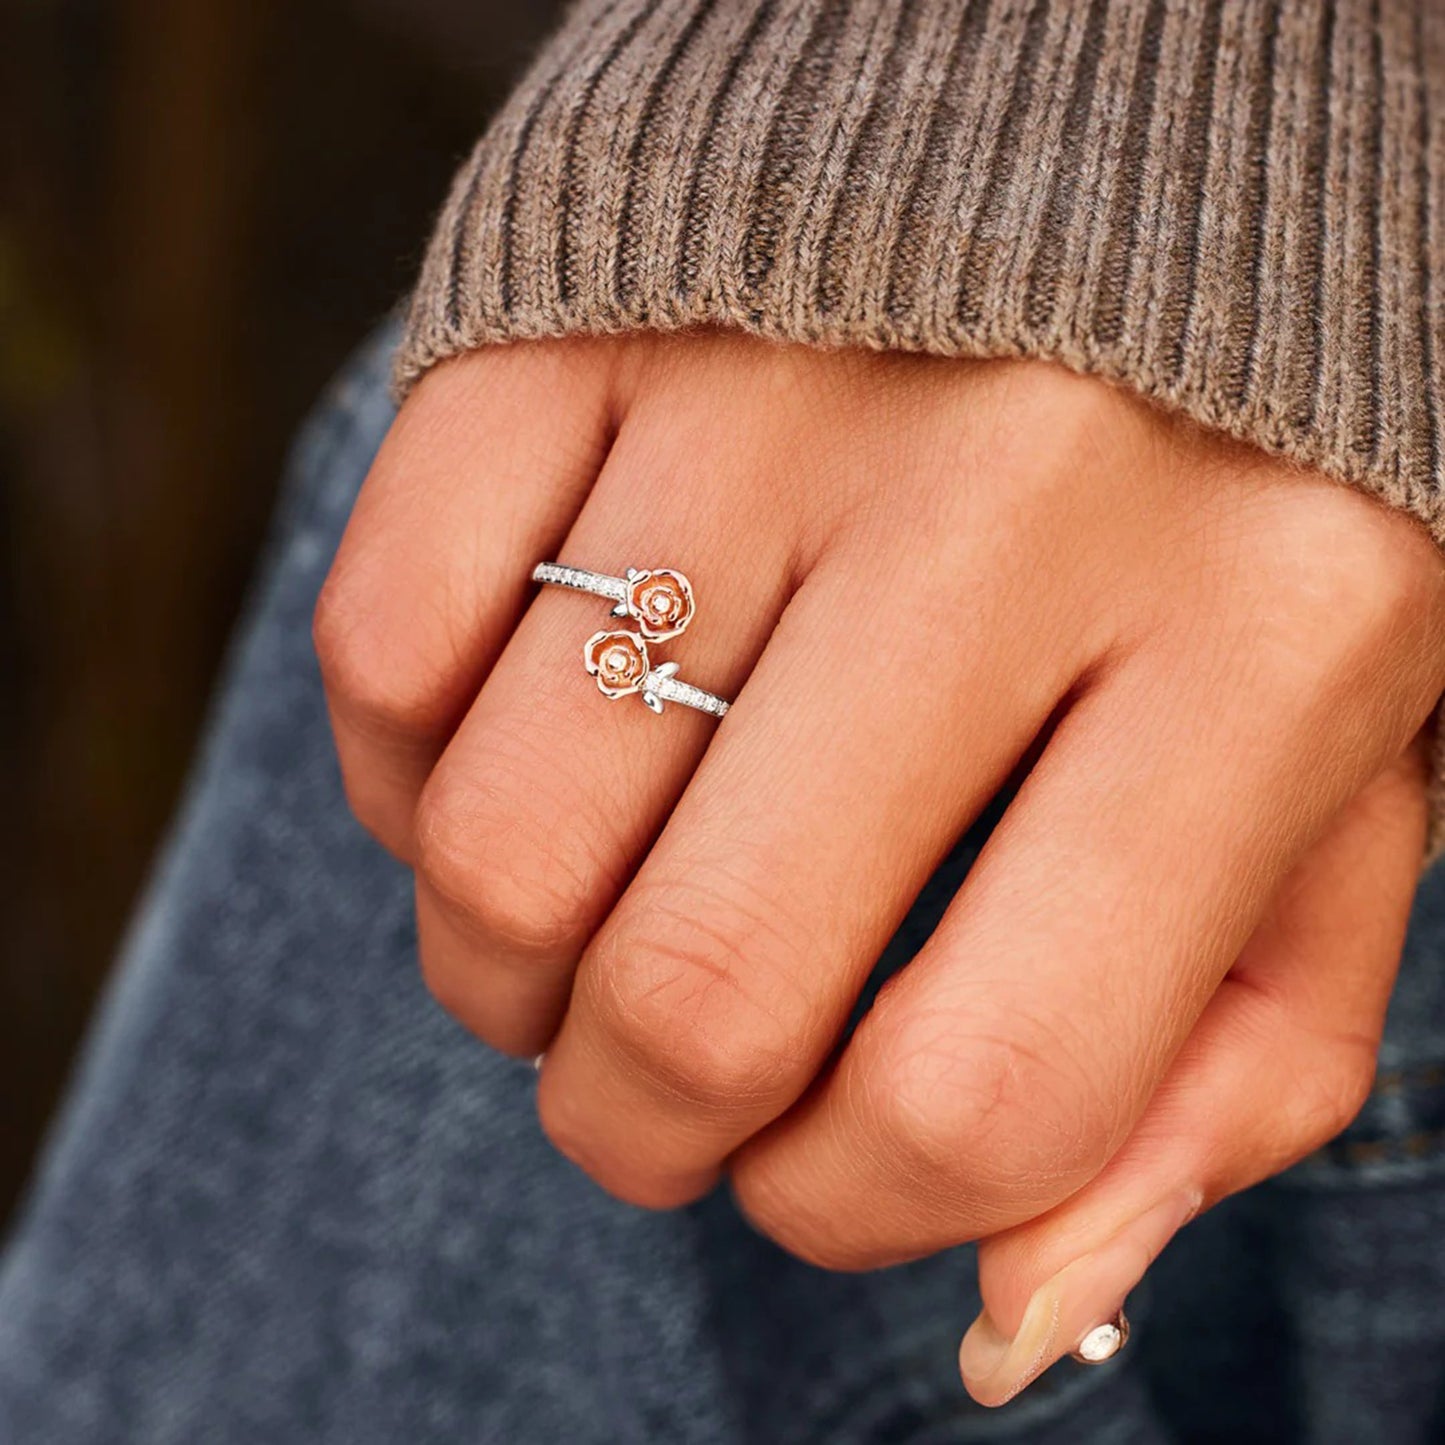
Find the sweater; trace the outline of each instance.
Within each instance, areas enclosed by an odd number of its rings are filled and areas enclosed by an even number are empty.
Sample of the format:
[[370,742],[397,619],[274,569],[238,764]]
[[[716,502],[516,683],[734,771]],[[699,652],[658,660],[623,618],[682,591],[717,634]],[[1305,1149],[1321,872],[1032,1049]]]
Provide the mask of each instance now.
[[1045,358],[1114,381],[1203,424],[1319,470],[1413,514],[1445,545],[1445,0],[580,0],[460,170],[427,251],[394,374],[401,395],[436,362],[486,343],[519,338],[717,325],[805,344],[915,350],[949,356]]

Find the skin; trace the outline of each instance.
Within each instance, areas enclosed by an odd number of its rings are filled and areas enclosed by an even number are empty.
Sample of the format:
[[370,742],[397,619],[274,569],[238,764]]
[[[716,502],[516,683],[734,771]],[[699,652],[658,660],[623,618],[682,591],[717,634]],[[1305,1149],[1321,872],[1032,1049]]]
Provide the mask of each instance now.
[[[366,483],[317,610],[316,636],[350,803],[378,840],[415,868],[421,965],[437,999],[478,1037],[510,1054],[546,1054],[537,1107],[553,1143],[615,1196],[654,1208],[689,1202],[725,1176],[756,1226],[802,1258],[842,1270],[881,1266],[976,1238],[985,1308],[960,1350],[964,1383],[985,1404],[1005,1401],[1117,1307],[1171,1235],[1201,1208],[1286,1166],[1340,1131],[1368,1093],[1426,827],[1423,729],[1445,684],[1445,565],[1422,528],[1356,492],[1160,413],[1116,389],[1046,364],[813,351],[702,334],[532,342],[484,349],[435,368],[406,403]],[[605,602],[529,584],[543,558],[606,571],[675,565],[693,579],[698,619],[656,655],[736,704],[722,724],[675,706],[658,720],[635,698],[605,700],[582,670],[581,642],[608,622]],[[841,1053],[836,1041],[866,976],[922,884],[993,795],[1012,778],[1019,792],[930,943],[888,987]]]

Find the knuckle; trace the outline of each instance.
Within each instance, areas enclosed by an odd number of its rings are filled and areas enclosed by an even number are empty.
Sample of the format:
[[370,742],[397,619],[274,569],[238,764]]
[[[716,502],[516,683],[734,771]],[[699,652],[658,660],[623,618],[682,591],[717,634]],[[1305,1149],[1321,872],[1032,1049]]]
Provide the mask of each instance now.
[[1088,1071],[1078,1063],[1079,1044],[1045,1032],[1038,1024],[1017,1015],[993,1030],[946,1014],[910,1020],[896,1030],[871,1072],[868,1106],[900,1168],[921,1187],[956,1197],[962,1188],[982,1227],[992,1226],[1003,1216],[1053,1204],[1094,1176],[1110,1156],[1123,1127],[1116,1106],[1090,1082]]
[[1138,409],[1115,388],[1097,378],[1081,375],[1051,361],[1025,360],[993,372],[994,404],[990,410],[1000,459],[1014,478],[1030,481],[1051,496],[1066,485],[1074,486],[1081,459],[1116,452],[1122,424]]
[[[785,1009],[760,996],[737,965],[743,955],[735,939],[681,908],[664,916],[649,909],[645,934],[634,928],[609,939],[587,975],[596,991],[592,1000],[605,1030],[627,1060],[664,1093],[705,1114],[727,1118],[765,1108],[786,1092],[800,1064],[807,1067],[797,1030]],[[745,972],[749,980],[767,972],[756,965]]]
[[387,736],[426,734],[435,730],[438,719],[438,689],[434,681],[418,675],[415,636],[400,636],[374,594],[346,570],[334,567],[318,598],[312,621],[313,645],[327,690],[352,723],[366,732]]
[[1407,519],[1391,514],[1373,500],[1323,482],[1317,487],[1298,487],[1300,495],[1270,509],[1271,520],[1256,531],[1254,562],[1269,581],[1276,605],[1271,608],[1273,655],[1283,667],[1287,684],[1294,686],[1356,677],[1406,661],[1412,653],[1420,652],[1438,622],[1445,597],[1445,575],[1431,541]]
[[1331,1141],[1354,1121],[1369,1096],[1374,1084],[1376,1063],[1374,1051],[1362,1043],[1337,1050],[1320,1059],[1314,1067],[1299,1071],[1285,1101],[1285,1131],[1290,1158],[1298,1158]]
[[478,784],[460,785],[439,774],[423,791],[415,819],[416,870],[450,910],[460,915],[482,943],[510,956],[528,960],[552,958],[576,948],[592,908],[587,873],[555,848],[528,819],[516,816],[498,824],[496,800]]

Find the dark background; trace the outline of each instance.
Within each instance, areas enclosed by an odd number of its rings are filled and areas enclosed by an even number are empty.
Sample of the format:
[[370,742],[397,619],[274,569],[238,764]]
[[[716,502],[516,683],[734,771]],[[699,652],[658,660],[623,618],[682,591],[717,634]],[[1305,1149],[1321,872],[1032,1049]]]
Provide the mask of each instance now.
[[0,0],[0,803],[0,1222],[17,1195],[179,786],[264,525],[289,436],[331,371],[404,294],[451,172],[551,21],[555,5],[539,0]]

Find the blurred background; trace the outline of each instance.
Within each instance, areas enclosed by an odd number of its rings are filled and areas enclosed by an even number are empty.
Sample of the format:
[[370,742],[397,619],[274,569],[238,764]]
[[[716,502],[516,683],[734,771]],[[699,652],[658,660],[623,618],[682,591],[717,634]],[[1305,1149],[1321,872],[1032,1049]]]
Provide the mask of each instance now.
[[451,171],[553,20],[557,5],[537,0],[0,0],[0,800],[0,1224],[13,1206],[180,784],[265,525],[289,437],[329,375],[404,295]]

